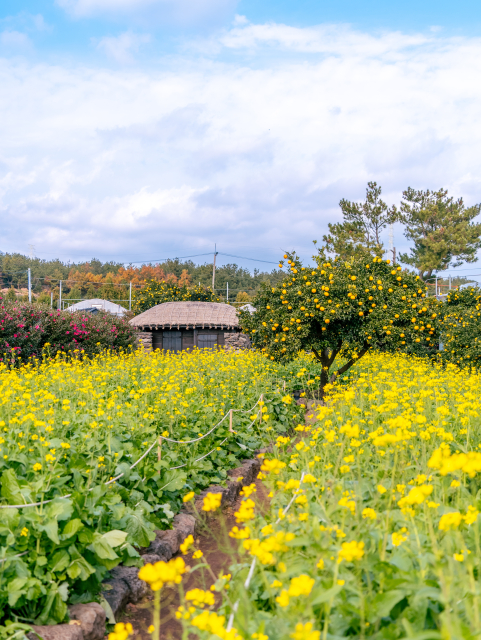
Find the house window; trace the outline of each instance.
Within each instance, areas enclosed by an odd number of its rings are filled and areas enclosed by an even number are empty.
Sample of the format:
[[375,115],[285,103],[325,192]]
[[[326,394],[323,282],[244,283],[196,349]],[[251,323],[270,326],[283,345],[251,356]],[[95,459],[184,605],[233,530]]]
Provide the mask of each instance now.
[[177,352],[182,350],[182,331],[163,331],[163,350]]
[[201,333],[198,337],[198,349],[214,349],[217,344],[217,334],[210,334],[206,335]]

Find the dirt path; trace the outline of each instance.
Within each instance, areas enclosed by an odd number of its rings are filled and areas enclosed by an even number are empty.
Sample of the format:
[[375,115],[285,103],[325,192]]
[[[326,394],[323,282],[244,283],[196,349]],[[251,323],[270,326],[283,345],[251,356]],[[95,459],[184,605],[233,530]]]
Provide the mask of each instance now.
[[[231,507],[225,509],[222,514],[214,514],[196,536],[196,547],[202,551],[215,576],[228,573],[228,568],[235,560],[238,541],[228,537],[227,533],[236,523],[234,514],[238,509],[243,497],[239,496],[235,504]],[[175,613],[180,603],[177,587],[163,589],[161,605],[161,640],[180,640],[182,635],[181,626],[175,617]],[[128,604],[124,613],[118,620],[122,622],[130,622],[134,628],[134,638],[144,640],[151,640],[147,630],[152,623],[153,599],[153,594],[151,593],[137,604]],[[183,582],[183,587],[185,591],[196,588],[208,590],[214,581],[209,571],[205,568],[188,575]],[[266,509],[269,502],[267,495],[267,490],[261,480],[255,480],[257,491],[251,497],[262,509]],[[312,424],[315,420],[315,402],[309,401],[306,416],[306,424]],[[186,559],[191,557],[189,553]]]
[[[202,551],[215,576],[228,573],[228,568],[235,560],[238,541],[228,537],[227,533],[236,524],[234,513],[238,510],[242,497],[239,497],[235,504],[231,507],[225,509],[222,514],[214,514],[196,536],[196,547]],[[180,603],[177,587],[163,589],[161,605],[161,640],[180,640],[182,633],[181,626],[175,617],[175,613]],[[128,604],[123,615],[119,617],[119,622],[130,622],[134,628],[134,635],[135,639],[150,640],[151,637],[147,630],[152,623],[153,594],[151,593],[136,605]],[[208,570],[203,568],[187,576],[183,581],[183,587],[185,591],[195,588],[209,589],[214,580]],[[261,508],[265,508],[268,503],[266,488],[260,480],[256,480],[257,492],[251,496]],[[191,553],[184,557],[189,559],[189,564],[194,565],[196,561],[190,561]]]

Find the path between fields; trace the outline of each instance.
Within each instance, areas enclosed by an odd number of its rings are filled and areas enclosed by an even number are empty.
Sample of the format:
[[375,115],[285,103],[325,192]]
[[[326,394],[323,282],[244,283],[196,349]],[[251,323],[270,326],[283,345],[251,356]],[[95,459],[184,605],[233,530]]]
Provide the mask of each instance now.
[[[238,560],[237,553],[238,541],[228,537],[227,532],[231,530],[236,524],[234,513],[238,510],[242,499],[240,495],[233,506],[225,508],[222,513],[213,514],[196,535],[196,548],[201,550],[216,577],[223,573],[228,573],[229,566]],[[177,587],[169,588],[164,586],[161,602],[161,625],[160,640],[182,640],[182,627],[175,617],[175,613],[180,603]],[[124,613],[119,617],[118,621],[132,623],[134,630],[134,638],[144,640],[151,640],[151,636],[147,630],[152,623],[153,601],[153,593],[151,592],[137,604],[128,604]],[[183,581],[183,587],[185,591],[197,588],[208,590],[214,581],[209,571],[205,568],[186,575]],[[251,497],[259,506],[261,511],[266,509],[269,503],[268,490],[260,479],[255,480],[257,491]],[[314,419],[308,411],[306,422],[311,423]],[[190,558],[190,553],[185,559]]]

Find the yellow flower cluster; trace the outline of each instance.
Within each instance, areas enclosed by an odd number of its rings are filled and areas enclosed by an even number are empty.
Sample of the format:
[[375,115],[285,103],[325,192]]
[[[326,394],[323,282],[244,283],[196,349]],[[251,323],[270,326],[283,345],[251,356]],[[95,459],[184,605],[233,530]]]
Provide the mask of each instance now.
[[138,575],[140,579],[148,583],[153,591],[157,591],[161,589],[164,584],[179,584],[182,580],[182,576],[187,570],[184,560],[180,556],[167,562],[160,561],[152,565],[149,563],[143,566],[139,571]]
[[203,508],[202,506],[203,511],[209,512],[212,511],[216,511],[220,507],[222,499],[222,493],[209,493],[204,497],[203,504]]
[[133,628],[131,623],[116,623],[113,632],[109,633],[108,640],[126,640],[133,632]]
[[196,607],[202,607],[205,605],[209,606],[214,605],[215,601],[214,594],[210,591],[204,591],[200,589],[196,588],[188,591],[185,595],[185,599],[190,602]]
[[238,635],[237,630],[233,627],[229,632],[225,628],[225,617],[217,614],[216,612],[210,612],[206,610],[192,619],[191,624],[199,630],[206,631],[215,636],[224,640],[242,640],[241,636]]

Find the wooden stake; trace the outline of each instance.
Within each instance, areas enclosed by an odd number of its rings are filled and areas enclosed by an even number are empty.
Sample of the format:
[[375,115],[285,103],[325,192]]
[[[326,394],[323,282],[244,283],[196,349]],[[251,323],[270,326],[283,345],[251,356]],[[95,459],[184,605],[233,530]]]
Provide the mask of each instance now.
[[233,429],[233,410],[231,409],[229,413],[229,432],[234,433],[235,433]]
[[[162,438],[163,437],[159,436],[158,457],[158,462],[162,461],[161,460],[161,455],[162,449],[161,451],[162,443]],[[161,474],[161,469],[159,469],[159,474]]]

